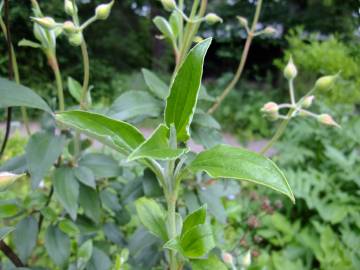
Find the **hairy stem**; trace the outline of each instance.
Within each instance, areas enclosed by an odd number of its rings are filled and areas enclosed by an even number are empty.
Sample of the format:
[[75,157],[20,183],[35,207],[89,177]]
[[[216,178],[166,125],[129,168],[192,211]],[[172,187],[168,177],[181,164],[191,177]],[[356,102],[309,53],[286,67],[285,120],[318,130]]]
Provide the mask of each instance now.
[[244,48],[239,65],[235,74],[233,78],[218,97],[212,106],[208,111],[209,114],[213,114],[219,107],[223,101],[233,89],[236,85],[240,79],[244,69],[248,56],[249,52],[256,29],[256,26],[259,20],[260,13],[262,5],[262,0],[259,0],[257,4],[257,5],[254,17],[251,28],[248,34]]

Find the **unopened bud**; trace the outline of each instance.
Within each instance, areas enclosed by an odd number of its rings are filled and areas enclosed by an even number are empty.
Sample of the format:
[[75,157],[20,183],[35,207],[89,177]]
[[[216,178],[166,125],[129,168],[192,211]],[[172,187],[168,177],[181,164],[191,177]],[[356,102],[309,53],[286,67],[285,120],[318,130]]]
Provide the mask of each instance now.
[[302,107],[305,108],[309,108],[312,104],[315,98],[315,96],[311,95],[310,96],[306,96],[302,102]]
[[244,266],[246,268],[250,266],[251,264],[251,254],[250,250],[243,256],[242,261],[242,266]]
[[279,109],[278,104],[274,102],[270,102],[266,103],[262,108],[261,111],[267,113],[277,113]]
[[3,191],[19,178],[23,176],[24,174],[19,175],[7,172],[1,172],[0,175],[0,191]]
[[77,9],[76,5],[74,5],[73,1],[69,0],[64,0],[64,9],[67,14],[71,16],[72,16],[77,13]]
[[315,84],[315,89],[321,91],[329,90],[334,86],[335,82],[338,77],[338,75],[330,75],[328,76],[324,76],[318,79]]
[[200,36],[195,36],[193,40],[195,44],[196,43],[199,43],[203,41],[204,39]]
[[76,26],[75,25],[72,21],[67,21],[63,23],[63,28],[66,33],[71,34],[76,32],[77,30]]
[[161,0],[161,2],[165,10],[169,11],[173,11],[176,7],[176,2],[173,0]]
[[222,23],[223,22],[222,18],[217,15],[218,14],[212,13],[210,13],[206,15],[205,19],[208,24],[211,25],[218,23]]
[[248,26],[248,21],[245,17],[239,16],[237,16],[237,18],[241,26],[246,27]]
[[32,18],[33,21],[42,26],[46,28],[51,29],[55,28],[57,25],[57,23],[55,21],[52,17],[44,17],[42,18]]
[[290,57],[289,61],[285,68],[283,74],[284,72],[284,77],[288,80],[292,80],[296,77],[298,72],[296,67],[293,61],[292,57]]
[[80,46],[83,41],[83,37],[82,32],[78,32],[70,34],[68,38],[71,45],[76,46]]
[[109,17],[111,10],[112,7],[114,3],[114,0],[112,0],[110,3],[106,4],[102,4],[96,7],[95,14],[97,19],[101,20],[105,20]]
[[320,123],[331,126],[339,127],[340,129],[340,125],[334,121],[334,120],[331,115],[327,114],[322,114],[318,116],[317,119]]
[[233,256],[229,253],[227,252],[223,252],[222,255],[222,259],[224,262],[226,264],[230,266],[232,266],[234,262],[233,260]]
[[269,35],[273,35],[277,32],[275,28],[271,26],[267,26],[264,30],[264,34]]

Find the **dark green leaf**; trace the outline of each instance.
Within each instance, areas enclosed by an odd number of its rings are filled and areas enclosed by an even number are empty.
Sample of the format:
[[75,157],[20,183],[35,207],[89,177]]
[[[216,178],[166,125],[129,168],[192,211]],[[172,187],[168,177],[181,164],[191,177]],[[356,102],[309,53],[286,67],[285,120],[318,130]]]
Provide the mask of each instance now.
[[196,191],[198,191],[198,196],[202,204],[207,204],[208,212],[213,215],[218,222],[224,224],[226,223],[227,216],[226,213],[222,200],[222,196],[221,189],[214,185],[212,185],[207,187],[204,190],[200,188]]
[[25,262],[27,261],[33,250],[36,245],[36,242],[38,234],[38,224],[36,220],[33,216],[28,216],[20,221],[16,226],[13,239],[17,254],[18,254],[21,259]]
[[95,247],[93,247],[93,251],[92,256],[88,263],[87,268],[87,270],[109,270],[112,264],[109,258],[102,250]]
[[0,167],[0,171],[8,171],[13,173],[18,174],[24,173],[27,169],[26,159],[25,155],[20,155],[22,156],[17,156],[4,162]]
[[165,241],[167,240],[167,232],[165,224],[165,213],[161,206],[154,200],[143,197],[137,200],[135,204],[138,215],[143,225],[152,233],[160,238]]
[[196,106],[201,82],[205,55],[211,43],[211,39],[206,39],[206,40],[196,45],[189,53],[176,75],[173,83],[170,89],[170,94],[167,99],[165,111],[165,121],[168,126],[174,123],[177,133],[177,137],[179,141],[186,141],[190,138],[189,128]]
[[106,178],[116,177],[120,175],[121,175],[122,171],[121,168],[116,160],[110,156],[104,154],[96,153],[94,154],[87,154],[82,157],[79,161],[79,165],[90,169],[97,179]]
[[163,192],[156,177],[152,171],[148,169],[147,168],[144,172],[143,180],[142,181],[144,193],[146,196],[147,197],[159,197],[164,194],[163,193]]
[[27,107],[40,109],[52,114],[52,111],[44,100],[32,90],[24,86],[20,85],[16,83],[0,77],[0,97],[1,95],[0,104],[0,108],[13,107]]
[[220,143],[223,143],[223,139],[222,135],[219,130],[213,129],[215,128],[210,128],[197,125],[193,125],[192,130],[192,139],[197,143],[202,145],[207,149],[208,149],[217,145]]
[[175,159],[182,155],[189,150],[185,149],[172,149],[169,144],[169,128],[164,125],[165,124],[160,124],[156,130],[152,133],[150,137],[131,153],[127,160],[131,161],[143,158],[149,158],[159,160],[168,160]]
[[159,77],[149,70],[144,68],[142,71],[145,81],[150,91],[159,98],[163,100],[165,100],[168,95],[169,91],[169,88]]
[[107,114],[111,117],[115,119],[122,120],[128,120],[133,119],[140,116],[157,117],[159,116],[162,110],[162,103],[153,97],[147,92],[141,91],[127,91],[115,100],[111,106]]
[[45,236],[45,246],[48,253],[51,258],[55,263],[56,265],[60,266],[64,266],[67,262],[68,259],[70,255],[70,240],[68,236],[61,231],[58,227],[51,225],[47,228]]
[[85,215],[95,222],[95,223],[99,223],[101,214],[101,205],[100,201],[99,196],[96,190],[90,188],[84,185],[80,185],[80,189],[79,202],[80,205],[84,210]]
[[206,219],[207,206],[205,205],[204,205],[198,209],[190,214],[186,217],[183,223],[182,232],[182,234],[186,233],[188,231],[192,228],[198,225],[203,224],[205,223]]
[[10,233],[16,229],[13,227],[3,227],[1,228],[0,229],[0,240],[2,240]]
[[215,243],[212,232],[210,224],[201,224],[193,227],[182,236],[180,240],[180,244],[185,256],[189,258],[198,258],[203,256],[207,253],[213,248],[215,247]]
[[59,222],[59,229],[65,233],[70,236],[75,236],[80,233],[80,231],[76,225],[76,224],[72,222],[73,221],[66,219],[64,219]]
[[40,182],[46,175],[51,167],[61,154],[65,144],[65,138],[62,136],[54,136],[53,134],[45,133],[36,133],[31,136],[28,143],[26,147],[26,157],[27,165],[29,172],[31,176],[32,184],[33,189],[37,188]]
[[56,115],[56,120],[67,126],[75,129],[86,134],[90,137],[96,139],[104,144],[121,152],[128,153],[137,147],[145,140],[140,131],[133,126],[127,123],[107,117],[106,116],[94,113],[82,111],[68,111]]
[[249,151],[245,149],[224,145],[220,145],[200,153],[189,165],[188,169],[194,173],[201,171],[204,171],[214,178],[229,178],[248,181],[263,185],[287,195],[293,202],[295,201],[294,196],[288,183],[284,175],[278,167],[269,159],[257,153]]
[[74,168],[74,172],[76,177],[79,181],[85,185],[90,187],[94,189],[96,188],[95,177],[95,176],[91,169],[88,168],[83,166],[79,166],[79,167]]
[[77,215],[78,204],[79,190],[79,184],[76,178],[72,169],[70,168],[63,167],[56,169],[53,182],[54,188],[54,193],[62,205],[69,214],[74,221]]

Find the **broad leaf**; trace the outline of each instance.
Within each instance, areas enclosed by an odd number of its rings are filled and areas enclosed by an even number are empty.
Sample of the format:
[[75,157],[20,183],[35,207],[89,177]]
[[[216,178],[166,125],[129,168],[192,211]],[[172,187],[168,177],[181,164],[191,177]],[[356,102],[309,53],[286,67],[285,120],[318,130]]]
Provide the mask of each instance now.
[[204,259],[199,259],[191,260],[191,264],[192,270],[226,270],[228,269],[226,265],[218,258],[214,255],[212,255],[208,257],[210,258]]
[[201,83],[205,55],[211,43],[211,38],[209,38],[195,46],[189,53],[176,75],[170,89],[170,94],[167,99],[165,111],[165,121],[168,126],[174,123],[177,133],[178,141],[186,141],[190,138],[189,129],[197,103],[198,96]]
[[99,223],[101,214],[101,204],[99,196],[97,191],[88,187],[84,185],[80,185],[80,189],[79,202],[80,206],[84,209],[84,214],[96,223]]
[[140,131],[130,124],[98,114],[84,111],[68,111],[56,115],[56,120],[67,126],[75,129],[88,135],[88,136],[97,140],[112,148],[117,149],[118,151],[127,153],[137,147],[145,140]]
[[59,222],[59,229],[63,232],[70,236],[75,236],[80,233],[80,231],[78,227],[72,221],[68,219],[64,219]]
[[169,23],[166,19],[160,16],[156,16],[153,20],[154,23],[160,31],[164,36],[164,37],[168,39],[172,42],[174,42],[175,38],[175,36]]
[[168,160],[175,159],[179,157],[188,151],[187,149],[172,149],[169,144],[169,132],[170,134],[169,128],[164,125],[165,124],[160,124],[150,137],[145,141],[137,148],[132,152],[128,158],[129,161],[131,161],[142,158],[150,158],[158,160]]
[[107,114],[111,117],[115,119],[122,120],[128,120],[133,119],[137,117],[142,117],[146,116],[151,117],[158,117],[162,110],[162,103],[156,99],[147,92],[141,91],[128,91],[123,94],[117,98],[111,106]]
[[64,233],[57,227],[52,225],[51,225],[47,228],[45,236],[45,246],[48,253],[51,258],[55,263],[56,265],[60,266],[64,266],[67,262],[70,255],[70,240],[68,236]]
[[[85,155],[79,160],[79,164],[81,167],[85,167],[91,170],[94,175],[96,179],[116,177],[120,175],[121,175],[122,171],[121,167],[120,167],[118,162],[113,158],[111,156],[99,153],[90,153]],[[83,182],[85,180],[83,179],[79,181]],[[76,176],[79,177],[79,175],[77,172]],[[84,177],[85,175],[81,176]]]
[[40,182],[47,174],[49,170],[61,154],[65,144],[65,137],[61,136],[55,136],[51,134],[47,133],[37,133],[32,135],[26,147],[26,157],[27,165],[29,172],[31,176],[31,183],[33,189],[37,188]]
[[200,171],[204,171],[214,178],[229,178],[248,181],[263,185],[285,194],[294,202],[295,200],[294,196],[285,176],[273,161],[257,153],[240,148],[224,145],[219,145],[201,153],[189,164],[188,168],[191,172],[195,173]]
[[206,127],[208,128],[221,129],[221,127],[219,123],[210,115],[206,113],[199,111],[199,112],[197,111],[194,116],[193,122],[195,125],[195,123],[200,126]]
[[3,227],[1,228],[0,229],[0,240],[2,240],[10,233],[16,229],[13,227]]
[[180,245],[182,249],[185,256],[189,258],[198,258],[203,256],[207,253],[213,248],[215,247],[215,243],[210,224],[201,224],[193,227],[183,235],[181,237],[180,241]]
[[207,207],[208,206],[204,205],[198,209],[190,214],[186,217],[183,223],[182,234],[186,233],[188,231],[192,228],[198,225],[203,224],[204,224],[206,220],[206,215]]
[[63,167],[56,169],[53,181],[54,189],[54,193],[62,205],[69,214],[74,221],[77,215],[78,204],[79,190],[79,184],[76,178],[72,169],[70,168]]
[[167,232],[165,222],[165,212],[158,203],[154,200],[143,197],[137,200],[135,204],[138,215],[143,225],[152,233],[160,238],[165,241],[167,240]]
[[74,168],[74,173],[76,177],[81,183],[94,189],[96,188],[95,176],[92,170],[84,166],[81,166]]
[[78,260],[77,261],[77,268],[78,270],[82,270],[85,269],[86,266],[92,255],[93,249],[93,244],[91,238],[81,245],[78,251],[77,256]]
[[18,254],[23,261],[26,262],[36,245],[36,242],[38,234],[38,224],[36,220],[33,216],[28,216],[20,221],[16,226],[16,228],[14,234],[14,239],[13,237],[15,247]]
[[142,71],[145,81],[150,91],[154,94],[159,98],[163,100],[165,100],[168,95],[169,91],[169,87],[156,75],[154,73],[147,69],[143,68]]
[[102,250],[95,247],[93,247],[93,252],[91,257],[87,265],[86,269],[89,270],[109,270],[112,265],[112,263],[108,256]]
[[16,83],[0,77],[0,108],[13,107],[18,107],[22,106],[23,107],[36,108],[47,112],[53,114],[50,108],[44,100],[32,90],[24,86],[20,85]]
[[0,172],[0,192],[1,192],[5,190],[11,185],[18,179],[25,175],[26,174],[15,174],[7,172]]

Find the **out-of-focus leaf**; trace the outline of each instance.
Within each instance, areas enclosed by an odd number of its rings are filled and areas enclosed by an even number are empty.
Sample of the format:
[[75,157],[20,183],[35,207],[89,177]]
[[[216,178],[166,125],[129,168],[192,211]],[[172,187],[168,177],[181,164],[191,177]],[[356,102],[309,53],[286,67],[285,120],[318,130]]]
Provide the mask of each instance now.
[[142,71],[145,81],[150,91],[159,98],[163,100],[165,100],[168,95],[169,89],[168,85],[165,84],[159,77],[149,70],[144,68],[143,67]]
[[104,154],[96,153],[94,154],[90,153],[92,154],[87,154],[82,157],[79,161],[79,165],[90,169],[97,179],[115,177],[119,176],[122,172],[121,168],[116,160],[109,156]]
[[95,177],[95,176],[92,170],[84,166],[80,166],[76,168],[74,168],[74,173],[76,177],[81,183],[94,189],[96,188]]
[[210,224],[202,224],[193,227],[189,230],[183,235],[182,235],[180,240],[180,244],[185,256],[189,258],[198,258],[203,256],[207,253],[213,248],[215,247],[215,243]]
[[45,236],[45,246],[48,253],[50,257],[55,263],[56,265],[60,266],[64,266],[67,262],[70,255],[70,240],[68,236],[64,233],[57,227],[52,225],[51,225],[47,228]]
[[175,38],[174,34],[170,25],[168,21],[164,18],[160,16],[156,16],[153,20],[154,23],[162,34],[164,35],[164,37],[168,39],[172,42],[174,42]]
[[101,215],[101,204],[99,196],[96,190],[90,188],[84,185],[80,185],[80,189],[79,202],[80,205],[84,210],[85,215],[95,222],[95,223],[99,223]]
[[1,228],[0,229],[0,240],[2,240],[9,234],[16,229],[13,227],[3,227]]
[[81,245],[78,251],[77,256],[77,269],[80,270],[86,269],[85,268],[92,255],[93,249],[93,244],[91,239],[89,239]]
[[26,262],[36,245],[36,242],[38,234],[38,224],[36,220],[33,216],[28,216],[20,221],[16,226],[13,239],[16,251],[20,258],[25,262]]

